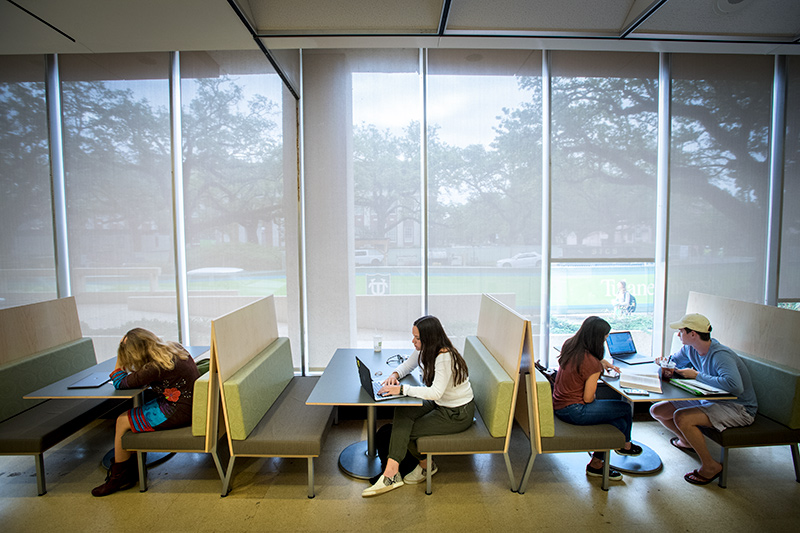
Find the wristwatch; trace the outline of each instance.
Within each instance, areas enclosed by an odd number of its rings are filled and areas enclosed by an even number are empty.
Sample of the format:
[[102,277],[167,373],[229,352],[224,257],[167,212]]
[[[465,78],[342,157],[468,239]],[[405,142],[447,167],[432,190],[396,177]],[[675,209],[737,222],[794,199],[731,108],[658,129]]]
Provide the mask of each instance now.
[[400,388],[399,394],[402,395],[403,395],[403,386],[401,383]]

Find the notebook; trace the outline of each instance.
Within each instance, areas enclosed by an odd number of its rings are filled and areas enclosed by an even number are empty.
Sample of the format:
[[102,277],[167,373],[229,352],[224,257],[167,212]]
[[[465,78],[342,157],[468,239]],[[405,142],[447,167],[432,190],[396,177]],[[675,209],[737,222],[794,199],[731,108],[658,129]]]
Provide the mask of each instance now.
[[95,372],[66,387],[70,389],[93,388],[97,388],[110,381],[109,373],[103,372]]
[[651,363],[654,358],[638,353],[632,336],[630,331],[610,332],[607,341],[608,350],[612,358],[621,362],[632,365],[636,364]]
[[699,396],[730,395],[730,392],[698,381],[693,379],[679,378],[670,378],[670,383],[687,391]]
[[356,362],[362,387],[373,399],[375,401],[382,401],[402,397],[401,395],[391,395],[383,396],[378,394],[378,392],[382,386],[381,382],[372,380],[372,374],[368,367],[356,356]]

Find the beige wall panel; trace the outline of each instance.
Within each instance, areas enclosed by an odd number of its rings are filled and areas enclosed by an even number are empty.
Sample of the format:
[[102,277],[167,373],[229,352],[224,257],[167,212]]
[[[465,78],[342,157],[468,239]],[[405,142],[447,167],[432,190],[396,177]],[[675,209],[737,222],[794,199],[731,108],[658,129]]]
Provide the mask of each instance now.
[[[712,327],[712,336],[724,345],[736,350],[795,368],[800,368],[800,312],[793,310],[746,302],[691,291],[687,302],[686,313],[701,313],[708,318]],[[680,317],[675,317],[668,322],[675,322]]]
[[274,300],[273,296],[269,296],[225,315],[212,321],[212,358],[216,358],[216,364],[222,383],[230,377],[256,355],[278,338],[278,332]]
[[516,378],[520,365],[526,329],[526,319],[490,295],[483,294],[480,309],[477,331],[477,336],[489,350],[512,378]]
[[0,310],[0,364],[11,362],[64,343],[80,339],[82,336],[74,296]]

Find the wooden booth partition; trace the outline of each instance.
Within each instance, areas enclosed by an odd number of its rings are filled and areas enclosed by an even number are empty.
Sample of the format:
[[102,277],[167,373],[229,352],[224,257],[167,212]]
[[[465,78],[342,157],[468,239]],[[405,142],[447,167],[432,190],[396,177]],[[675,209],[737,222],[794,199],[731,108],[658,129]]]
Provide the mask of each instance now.
[[[686,309],[686,313],[701,313],[709,319],[712,327],[711,335],[724,345],[736,350],[763,358],[775,363],[782,364],[796,369],[800,368],[800,312],[787,309],[741,301],[692,291],[689,294]],[[681,317],[675,317],[667,323],[676,321]]]

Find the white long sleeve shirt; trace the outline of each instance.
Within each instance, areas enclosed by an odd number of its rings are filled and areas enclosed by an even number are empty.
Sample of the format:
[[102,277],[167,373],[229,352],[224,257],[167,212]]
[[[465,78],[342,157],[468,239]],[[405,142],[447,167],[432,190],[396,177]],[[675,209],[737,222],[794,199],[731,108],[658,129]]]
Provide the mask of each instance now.
[[[466,404],[473,399],[473,392],[468,378],[454,387],[453,382],[452,359],[451,353],[447,351],[438,354],[435,361],[434,374],[434,379],[431,386],[404,386],[404,395],[432,401],[443,407],[458,407]],[[408,359],[393,371],[398,373],[399,378],[403,378],[419,366],[419,352],[415,350]]]

